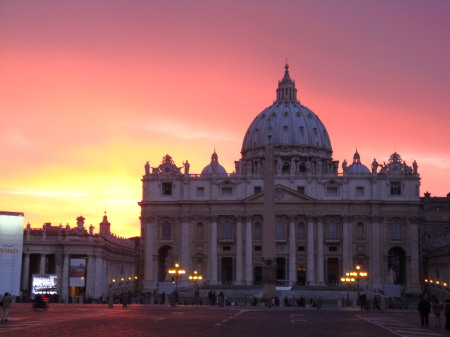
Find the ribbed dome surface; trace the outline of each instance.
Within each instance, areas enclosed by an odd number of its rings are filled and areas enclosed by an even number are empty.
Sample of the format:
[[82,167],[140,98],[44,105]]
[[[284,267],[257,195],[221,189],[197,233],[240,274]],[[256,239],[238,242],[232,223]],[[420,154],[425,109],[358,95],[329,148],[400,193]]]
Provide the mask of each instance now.
[[350,164],[352,165],[348,166],[346,173],[351,174],[369,174],[370,172],[370,170],[364,165],[360,163],[356,163],[354,164]]
[[277,99],[272,105],[262,111],[253,121],[248,129],[244,139],[241,152],[243,160],[253,157],[258,151],[266,146],[269,140],[269,131],[271,134],[271,142],[274,146],[275,151],[275,155],[281,155],[280,151],[286,151],[287,147],[289,152],[298,152],[297,156],[310,157],[314,151],[316,157],[330,159],[332,151],[330,139],[327,131],[324,125],[315,113],[306,107],[300,104],[296,97],[297,91],[295,87],[295,82],[291,80],[288,70],[288,65],[286,65],[283,79],[279,82],[277,92]]

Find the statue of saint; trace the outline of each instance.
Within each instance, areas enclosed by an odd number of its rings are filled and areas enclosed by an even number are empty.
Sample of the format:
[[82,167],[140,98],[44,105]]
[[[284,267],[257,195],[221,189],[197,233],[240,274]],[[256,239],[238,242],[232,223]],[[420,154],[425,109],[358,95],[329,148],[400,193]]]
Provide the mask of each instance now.
[[376,174],[377,172],[378,166],[380,166],[374,157],[374,160],[372,164],[372,174]]
[[391,267],[388,274],[388,284],[395,284],[396,279],[396,275],[395,271]]
[[190,164],[189,165],[188,160],[185,161],[187,162],[183,162],[184,168],[184,173],[185,175],[189,174]]
[[413,165],[413,173],[416,174],[418,173],[418,165],[416,161],[417,160],[414,160]]
[[150,173],[150,165],[148,160],[145,165],[145,175],[149,175]]
[[344,160],[342,164],[343,173],[346,173],[347,169],[347,162],[344,158]]

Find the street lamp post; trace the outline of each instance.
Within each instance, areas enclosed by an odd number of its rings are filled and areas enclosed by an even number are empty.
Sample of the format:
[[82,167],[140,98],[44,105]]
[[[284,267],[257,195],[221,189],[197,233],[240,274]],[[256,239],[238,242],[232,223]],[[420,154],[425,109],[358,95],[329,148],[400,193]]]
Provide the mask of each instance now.
[[197,271],[195,271],[192,273],[194,274],[189,276],[189,280],[193,282],[194,282],[194,289],[195,301],[196,305],[199,305],[200,299],[198,287],[197,282],[202,280],[204,278],[200,275],[199,275]]
[[[361,268],[358,264],[356,267],[356,271],[354,271],[346,272],[346,276],[341,278],[341,282],[345,284],[349,287],[356,282],[359,290],[360,286],[360,281],[362,278],[366,278],[368,275],[368,273],[361,270]],[[349,301],[349,289],[347,292],[347,301]]]
[[[175,299],[174,297],[174,302],[171,301],[171,305],[174,307],[178,300],[178,294],[177,290],[178,284],[178,278],[182,276],[186,273],[185,270],[181,269],[179,264],[177,263],[175,263],[174,268],[169,270],[168,272],[171,277],[175,279],[175,289],[174,293]],[[172,304],[173,302],[173,306]]]

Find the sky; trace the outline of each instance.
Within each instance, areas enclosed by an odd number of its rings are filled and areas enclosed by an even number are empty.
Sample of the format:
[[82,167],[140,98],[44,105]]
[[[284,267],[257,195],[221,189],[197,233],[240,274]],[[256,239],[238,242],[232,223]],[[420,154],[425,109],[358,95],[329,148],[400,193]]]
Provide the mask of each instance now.
[[122,237],[138,236],[142,177],[146,161],[157,167],[165,154],[170,154],[177,165],[189,159],[191,173],[199,173],[208,164],[215,148],[221,165],[231,173],[238,158],[246,130],[254,118],[275,100],[278,81],[283,77],[286,60],[301,103],[316,113],[325,125],[330,136],[335,160],[351,162],[356,148],[361,156],[361,162],[369,167],[375,157],[380,164],[397,151],[409,166],[416,159],[421,177],[421,195],[428,190],[432,196],[444,196],[450,192],[450,42],[450,0],[344,0],[240,1],[66,0],[0,0],[0,211],[25,212],[25,222],[38,229],[46,222],[74,226],[79,215],[86,217],[86,228],[93,223],[96,232],[106,210],[112,231]]

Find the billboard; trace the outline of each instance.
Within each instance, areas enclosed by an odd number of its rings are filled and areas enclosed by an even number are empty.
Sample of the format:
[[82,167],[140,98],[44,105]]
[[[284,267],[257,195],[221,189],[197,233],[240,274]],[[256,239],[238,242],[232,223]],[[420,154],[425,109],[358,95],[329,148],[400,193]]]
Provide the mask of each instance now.
[[49,274],[33,274],[32,277],[32,293],[35,294],[57,294],[57,275]]
[[7,291],[13,295],[20,295],[20,285],[23,247],[24,217],[24,213],[8,212],[0,211],[0,293],[3,294]]
[[70,278],[69,286],[80,287],[84,287],[85,285],[86,271],[86,259],[84,258],[71,258],[70,261],[69,279]]

